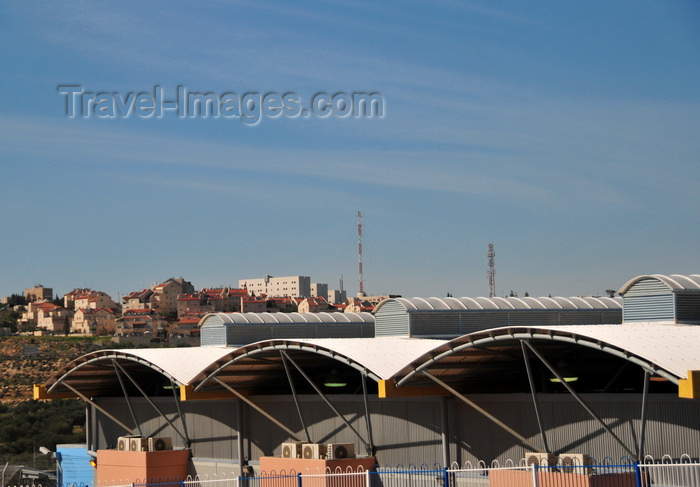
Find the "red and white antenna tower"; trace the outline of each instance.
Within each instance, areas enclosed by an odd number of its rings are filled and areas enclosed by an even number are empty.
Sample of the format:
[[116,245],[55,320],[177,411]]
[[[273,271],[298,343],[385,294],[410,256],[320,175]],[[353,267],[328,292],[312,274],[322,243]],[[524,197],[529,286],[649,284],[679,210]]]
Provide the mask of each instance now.
[[362,244],[362,214],[359,210],[357,214],[358,244],[358,260],[359,282],[359,294],[364,296],[364,286],[363,267]]
[[493,242],[488,245],[488,251],[487,255],[488,259],[488,275],[489,293],[489,297],[495,297],[496,294],[495,289],[495,254]]

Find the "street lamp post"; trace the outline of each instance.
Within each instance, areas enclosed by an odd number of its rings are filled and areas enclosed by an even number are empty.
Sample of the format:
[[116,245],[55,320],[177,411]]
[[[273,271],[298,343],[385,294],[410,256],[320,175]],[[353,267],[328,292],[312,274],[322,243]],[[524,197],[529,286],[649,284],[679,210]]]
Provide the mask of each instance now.
[[63,474],[61,462],[62,458],[61,454],[57,452],[54,452],[47,448],[42,445],[39,449],[40,453],[44,455],[50,456],[52,458],[56,461],[57,472],[57,486],[60,487],[62,486],[62,482]]

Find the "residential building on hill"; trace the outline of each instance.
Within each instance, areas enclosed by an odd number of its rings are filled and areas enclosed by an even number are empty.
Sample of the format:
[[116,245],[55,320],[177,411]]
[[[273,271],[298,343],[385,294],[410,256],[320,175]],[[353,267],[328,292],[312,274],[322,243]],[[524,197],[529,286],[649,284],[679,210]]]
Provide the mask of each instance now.
[[298,313],[315,313],[329,311],[336,311],[324,298],[320,297],[314,297],[312,298],[305,298],[301,300],[298,304]]
[[257,296],[249,296],[245,297],[240,297],[240,313],[262,313],[268,311],[267,305],[268,299],[264,296],[259,297]]
[[272,297],[311,297],[311,282],[309,276],[298,276],[276,277],[266,275],[260,279],[247,279],[239,280],[239,288],[243,288],[247,290],[249,294],[257,296],[264,295]]
[[151,297],[155,293],[150,289],[143,289],[143,290],[131,292],[122,298],[122,311],[126,312],[127,310],[151,308]]
[[122,316],[116,320],[116,334],[123,336],[142,336],[147,335],[156,336],[159,330],[164,324],[158,312],[152,309],[145,308],[143,309],[130,309],[124,312]]
[[53,300],[53,289],[51,288],[45,287],[41,284],[37,284],[32,288],[25,289],[24,295],[28,302],[34,302],[49,301]]
[[37,322],[36,326],[38,329],[48,331],[52,333],[62,333],[69,332],[73,311],[61,306],[58,306],[49,302],[45,302],[37,305],[36,318]]
[[63,333],[69,330],[71,320],[73,312],[65,307],[59,306],[47,301],[41,302],[29,302],[17,323],[19,329],[31,329],[36,328],[51,332]]
[[75,304],[75,297],[79,295],[87,294],[88,293],[93,292],[93,290],[89,288],[76,288],[71,291],[63,295],[64,307],[71,309],[76,309]]
[[171,335],[180,336],[199,336],[199,324],[201,320],[207,313],[189,313],[181,316],[171,330]]
[[80,308],[74,312],[71,328],[71,333],[96,336],[103,335],[113,335],[116,331],[116,317],[113,310],[109,308],[101,308],[97,309],[87,308]]
[[311,283],[310,287],[311,297],[320,297],[326,300],[328,295],[328,284],[322,283]]
[[210,303],[207,296],[199,293],[195,293],[191,294],[182,294],[177,297],[177,314],[179,319],[187,315],[202,313],[214,312],[214,305]]
[[177,299],[180,294],[191,294],[195,292],[193,285],[182,278],[170,278],[164,282],[156,285],[151,288],[154,294],[150,298],[151,304],[150,308],[158,310],[162,314],[177,313]]
[[335,305],[343,303],[347,300],[347,292],[344,290],[327,290],[327,300],[330,304]]
[[368,312],[372,312],[375,306],[373,303],[368,300],[355,297],[350,299],[349,298],[347,305],[344,310],[345,313],[353,313]]
[[[95,310],[103,308],[107,308],[113,310],[119,310],[119,305],[115,302],[114,302],[110,296],[103,292],[99,291],[90,291],[88,292],[74,295],[74,309],[91,309]],[[64,297],[64,304],[65,302],[65,295]]]

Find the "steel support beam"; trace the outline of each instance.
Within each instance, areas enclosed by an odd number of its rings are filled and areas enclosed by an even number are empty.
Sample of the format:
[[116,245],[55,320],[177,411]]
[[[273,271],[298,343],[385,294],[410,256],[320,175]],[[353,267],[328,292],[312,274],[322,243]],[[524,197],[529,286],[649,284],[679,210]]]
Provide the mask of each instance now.
[[289,367],[286,353],[280,350],[280,354],[291,390],[299,418],[303,428],[307,441],[311,444],[311,437],[305,422],[302,410],[300,406],[298,398]]
[[170,379],[171,390],[173,391],[173,396],[176,407],[178,411],[178,416],[180,417],[184,434],[187,439],[186,446],[188,449],[190,446],[190,441],[186,423],[185,417],[182,413],[180,402],[178,399],[178,395],[179,389],[175,385],[172,379]]
[[497,418],[460,393],[450,386],[425,370],[424,369],[421,373],[435,382],[455,396],[489,419],[516,438],[522,443],[536,452],[538,447]]
[[67,383],[62,384],[76,395],[89,404],[104,414],[110,419],[120,426],[131,435],[135,434],[135,431],[131,428],[127,426],[103,408],[74,388]]
[[366,375],[362,373],[361,377],[363,392],[363,396],[365,411],[366,425],[368,433],[368,437],[370,448],[366,453],[371,456],[375,456],[376,452],[376,448],[373,441],[373,437],[371,419],[369,408],[368,399],[367,379]]
[[298,434],[290,429],[286,426],[242,394],[225,383],[217,377],[213,377],[211,378],[227,390],[275,424],[288,433],[294,438],[299,441],[304,441]]
[[116,359],[111,360],[112,363],[123,393],[130,413],[134,423],[138,431],[139,435],[144,436],[134,411],[127,391],[122,377],[119,371],[121,369],[117,366]]
[[447,468],[450,466],[450,458],[449,437],[450,437],[449,433],[448,406],[447,397],[440,397],[441,415],[441,440],[442,446],[443,466]]
[[288,359],[302,375],[331,409],[359,439],[363,444],[366,450],[371,450],[371,446],[349,422],[331,402],[321,390],[308,376],[294,360],[287,356]]
[[642,403],[640,417],[641,429],[638,447],[638,459],[644,458],[645,435],[646,429],[646,417],[648,398],[648,392],[651,373],[645,369],[644,374],[644,380],[642,398]]
[[141,387],[126,370],[117,363],[116,362],[117,367],[121,370],[143,396],[146,400],[153,408],[173,429],[184,442],[185,444],[189,446],[189,440],[174,424],[158,407]]
[[623,449],[629,453],[634,461],[638,461],[637,455],[628,448],[624,443],[600,417],[576,392],[564,379],[559,373],[546,359],[546,358],[537,351],[532,344],[527,341],[523,341],[527,346],[540,360],[557,378],[560,382],[579,403],[602,427],[605,431],[609,433],[613,438]]
[[529,355],[526,347],[522,340],[520,342],[529,383],[537,422],[544,449],[546,453],[551,453],[550,447],[549,447],[546,434],[541,417],[534,379],[531,368],[531,364],[529,359]]

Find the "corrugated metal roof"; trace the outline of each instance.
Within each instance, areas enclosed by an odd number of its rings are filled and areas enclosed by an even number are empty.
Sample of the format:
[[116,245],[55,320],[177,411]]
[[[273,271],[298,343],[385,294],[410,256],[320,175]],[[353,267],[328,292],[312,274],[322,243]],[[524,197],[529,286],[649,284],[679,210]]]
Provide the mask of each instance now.
[[671,274],[673,275],[652,274],[638,276],[626,282],[618,292],[618,294],[623,295],[628,291],[631,286],[642,280],[649,279],[655,279],[662,282],[674,291],[700,291],[700,275],[696,274],[687,275]]
[[[216,317],[220,318],[224,325],[229,324],[248,324],[265,323],[272,324],[276,323],[295,324],[320,323],[326,323],[330,324],[337,323],[341,324],[350,323],[374,323],[374,316],[370,313],[365,312],[359,313],[326,312],[320,313],[279,313],[210,313],[203,317],[201,322],[201,327],[208,326],[207,320],[211,317]],[[222,324],[218,321],[214,321],[218,327]]]
[[491,298],[481,297],[473,298],[465,297],[457,298],[453,297],[441,298],[423,298],[419,297],[407,298],[400,297],[387,299],[378,304],[374,311],[376,315],[386,302],[393,301],[401,303],[408,312],[417,311],[450,311],[473,310],[528,310],[532,309],[549,310],[571,309],[576,310],[618,310],[622,308],[622,298],[596,297],[542,297],[538,298],[528,297],[519,298],[515,297],[495,297]]
[[[441,345],[446,344],[447,340],[427,339],[416,339],[400,337],[377,337],[375,338],[326,339],[310,339],[294,340],[294,342],[303,343],[318,349],[322,348],[334,355],[337,361],[343,357],[362,366],[371,371],[381,379],[389,379],[400,370],[419,357]],[[289,340],[281,340],[281,342],[293,342]]]
[[[423,368],[446,380],[461,383],[470,376],[476,375],[495,383],[505,370],[522,371],[520,340],[530,340],[555,358],[572,353],[571,347],[588,351],[584,356],[592,368],[601,366],[601,359],[609,355],[632,362],[674,382],[686,377],[689,370],[700,370],[700,326],[676,325],[651,323],[613,325],[526,326],[497,328],[472,333],[452,340],[421,339],[400,337],[293,339],[277,339],[265,340],[235,349],[224,347],[194,347],[95,351],[74,360],[44,385],[51,392],[67,392],[60,384],[62,380],[91,395],[110,395],[120,390],[119,378],[112,361],[147,380],[163,383],[163,377],[170,378],[178,385],[187,384],[197,387],[215,373],[236,386],[269,389],[276,380],[280,383],[287,381],[280,351],[285,351],[303,366],[319,371],[328,369],[335,361],[365,372],[375,380],[395,379],[405,384]],[[599,373],[607,376],[610,370],[606,369]]]
[[187,384],[197,375],[214,361],[219,360],[230,351],[230,347],[179,347],[177,348],[155,348],[112,351],[120,356],[127,357],[136,357],[165,372],[180,384]]
[[[237,376],[253,382],[271,380],[273,374],[284,374],[284,369],[279,357],[281,351],[294,352],[295,360],[312,369],[329,358],[364,372],[374,380],[387,380],[412,361],[446,342],[442,340],[401,338],[397,337],[382,337],[380,338],[353,338],[281,339],[265,340],[232,350],[228,356],[223,358],[201,373],[192,385],[197,388],[208,382],[212,376]],[[261,369],[261,363],[254,360],[264,358],[265,368]],[[333,364],[329,362],[321,367],[327,369]],[[257,380],[252,376],[259,374]]]
[[119,388],[118,378],[114,370],[111,366],[111,361],[116,359],[119,363],[132,364],[131,370],[138,370],[138,366],[144,370],[149,369],[171,379],[178,385],[188,384],[204,369],[230,352],[232,348],[222,347],[181,347],[177,348],[161,348],[106,350],[101,350],[89,353],[72,361],[59,371],[44,384],[45,388],[50,392],[57,392],[63,381],[75,387],[89,389],[95,395],[99,395],[99,391],[112,391]]
[[700,326],[680,325],[664,325],[648,323],[637,323],[618,325],[583,325],[566,327],[556,326],[541,328],[554,330],[574,337],[580,342],[582,336],[597,342],[603,342],[637,356],[642,357],[680,378],[686,378],[688,370],[700,370]]
[[[421,369],[444,367],[448,360],[455,362],[460,354],[466,358],[462,363],[463,371],[478,364],[476,359],[466,360],[467,355],[474,354],[475,349],[483,350],[491,347],[498,348],[500,354],[519,353],[521,340],[546,341],[555,346],[557,342],[563,344],[573,344],[594,349],[623,358],[652,370],[674,382],[687,377],[688,370],[700,370],[700,326],[651,323],[629,323],[631,324],[599,325],[540,326],[503,327],[481,331],[458,337],[437,348],[419,359],[411,366],[398,373],[401,384],[405,383]],[[445,372],[453,376],[458,375],[457,369],[453,364]]]

